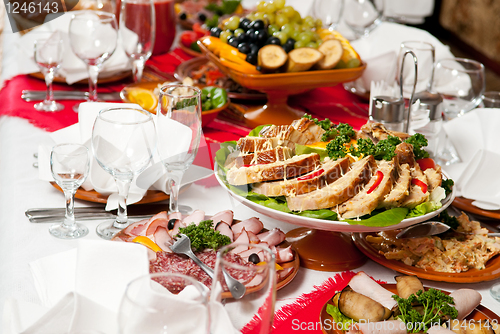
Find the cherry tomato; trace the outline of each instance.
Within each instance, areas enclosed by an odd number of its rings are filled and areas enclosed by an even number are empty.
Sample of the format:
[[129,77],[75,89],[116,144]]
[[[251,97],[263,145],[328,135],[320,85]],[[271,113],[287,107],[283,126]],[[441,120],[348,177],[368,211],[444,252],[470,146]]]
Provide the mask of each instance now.
[[417,160],[417,164],[418,163],[421,170],[424,171],[429,168],[435,169],[436,165],[433,159],[431,158],[424,158]]
[[191,44],[197,40],[198,38],[198,34],[193,31],[184,31],[181,35],[180,39],[182,44],[183,45],[188,48],[190,48]]
[[198,36],[198,38],[205,37],[203,36],[208,36],[210,33],[210,31],[203,28],[202,29],[202,25],[198,22],[197,22],[193,24],[192,28],[193,32],[195,32]]

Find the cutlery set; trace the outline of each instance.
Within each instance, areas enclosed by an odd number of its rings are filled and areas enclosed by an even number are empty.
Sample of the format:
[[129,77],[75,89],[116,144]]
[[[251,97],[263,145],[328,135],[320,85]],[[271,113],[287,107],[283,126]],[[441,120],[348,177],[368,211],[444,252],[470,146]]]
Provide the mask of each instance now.
[[[54,100],[86,100],[88,97],[88,92],[80,91],[54,91]],[[46,91],[28,90],[23,90],[21,96],[23,100],[27,102],[34,101],[44,100],[46,96]],[[114,92],[110,93],[98,93],[98,98],[102,100],[109,101],[121,101],[120,94],[119,92]]]

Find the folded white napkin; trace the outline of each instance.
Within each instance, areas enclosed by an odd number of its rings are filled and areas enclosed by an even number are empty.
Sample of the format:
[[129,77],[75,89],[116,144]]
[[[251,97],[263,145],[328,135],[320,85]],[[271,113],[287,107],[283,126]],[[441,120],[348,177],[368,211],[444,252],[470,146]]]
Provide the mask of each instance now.
[[389,17],[395,18],[402,21],[415,24],[418,23],[423,23],[425,17],[432,15],[434,8],[434,0],[421,0],[417,1],[411,0],[385,0],[384,11],[384,16]]
[[[20,50],[18,62],[24,65],[19,68],[20,74],[26,74],[38,72],[40,71],[33,58],[34,43],[37,39],[44,38],[48,38],[53,32],[58,31],[64,42],[64,55],[60,70],[58,71],[58,75],[64,77],[69,85],[89,77],[85,63],[72,52],[68,33],[70,20],[77,11],[65,13],[49,21],[25,34],[19,39],[18,46]],[[121,39],[119,38],[116,49],[112,56],[104,63],[101,72],[101,76],[108,76],[125,71],[130,70],[131,66],[129,59],[126,55],[121,44]],[[54,14],[49,14],[47,18],[52,18]]]
[[[112,176],[101,168],[92,154],[91,142],[92,130],[94,122],[100,110],[111,107],[139,107],[134,104],[113,103],[85,102],[80,105],[78,123],[54,132],[50,135],[55,144],[66,143],[78,143],[86,145],[91,155],[90,172],[82,188],[88,191],[93,189],[104,195],[109,195],[106,209],[111,210],[116,209],[118,205],[118,197],[116,184]],[[148,189],[156,189],[166,192],[166,180],[167,176],[164,171],[162,164],[158,164],[145,170],[141,175],[143,182],[137,183],[137,178],[134,179],[131,185],[127,202],[129,204],[133,204],[141,200]],[[50,156],[51,146],[40,145],[38,150],[39,178],[46,181],[54,181],[50,169]],[[186,172],[181,181],[181,186],[207,177],[213,174],[213,170],[202,167],[192,165]],[[167,132],[175,138],[169,138],[179,144],[177,148],[182,147],[181,143],[184,136],[179,137],[179,133],[185,133],[176,128],[171,132]],[[203,140],[200,144],[200,152],[207,149],[207,143]],[[152,164],[155,164],[161,160],[158,154],[155,154]],[[173,152],[169,154],[177,154],[179,150]],[[153,177],[146,177],[149,173]]]
[[478,108],[462,116],[445,123],[444,128],[451,142],[455,148],[462,162],[448,166],[443,167],[448,174],[454,179],[459,196],[475,200],[474,205],[487,209],[500,209],[500,179],[497,172],[500,164],[500,134],[497,129],[500,125],[500,109]]
[[[368,65],[362,77],[357,81],[367,92],[370,88],[371,81],[379,81],[383,80],[392,85],[396,77],[397,61],[402,41],[420,41],[427,42],[434,45],[436,53],[436,60],[453,57],[448,47],[443,44],[436,38],[424,30],[390,22],[384,22],[366,37],[358,39],[350,43],[358,53],[363,61]],[[413,77],[409,76],[404,79],[413,82]],[[406,61],[410,61],[409,57]]]

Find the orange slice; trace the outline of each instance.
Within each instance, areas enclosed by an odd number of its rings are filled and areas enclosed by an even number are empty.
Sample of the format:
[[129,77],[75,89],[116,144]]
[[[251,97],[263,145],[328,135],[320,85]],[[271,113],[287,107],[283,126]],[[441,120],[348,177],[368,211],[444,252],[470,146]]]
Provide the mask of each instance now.
[[156,114],[156,107],[158,103],[158,99],[153,92],[147,89],[141,88],[134,88],[129,90],[128,95],[128,99],[131,103],[135,103],[139,105],[146,110],[150,111],[151,113]]
[[133,242],[139,243],[149,248],[155,252],[161,252],[162,250],[157,244],[147,237],[145,236],[138,236],[133,239]]

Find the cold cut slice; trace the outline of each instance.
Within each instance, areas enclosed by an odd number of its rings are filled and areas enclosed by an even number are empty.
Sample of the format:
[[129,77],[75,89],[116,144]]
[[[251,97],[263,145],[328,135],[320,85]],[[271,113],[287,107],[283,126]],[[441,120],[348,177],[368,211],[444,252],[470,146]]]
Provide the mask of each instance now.
[[406,334],[407,332],[405,323],[399,320],[390,320],[388,321],[374,322],[360,323],[354,324],[351,328],[346,334]]
[[355,292],[362,294],[376,301],[381,304],[388,309],[391,310],[397,303],[392,297],[393,293],[386,289],[381,286],[373,280],[365,273],[363,271],[359,272],[350,280],[349,285]]
[[458,313],[457,319],[462,320],[468,315],[480,304],[482,297],[480,293],[475,290],[471,289],[460,289],[451,293],[450,296],[454,299],[455,305],[453,306],[457,309]]

